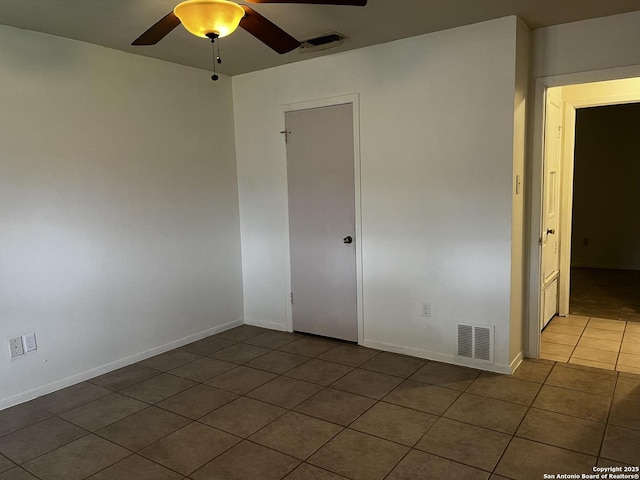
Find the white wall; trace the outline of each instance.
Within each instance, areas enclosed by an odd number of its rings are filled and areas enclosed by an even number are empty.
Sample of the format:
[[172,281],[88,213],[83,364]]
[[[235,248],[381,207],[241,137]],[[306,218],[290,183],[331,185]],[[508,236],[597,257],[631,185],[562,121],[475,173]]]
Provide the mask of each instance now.
[[[286,155],[283,137],[283,105],[348,94],[360,94],[361,181],[364,326],[363,344],[454,362],[457,322],[496,325],[496,369],[507,372],[509,360],[514,112],[516,57],[516,17],[510,17],[234,77],[233,82],[241,221],[245,321],[284,329],[287,325],[287,258]],[[432,319],[421,318],[420,305],[425,299],[432,302]]]
[[[227,77],[214,85],[206,72],[51,36],[0,26],[0,108],[0,342],[0,409],[194,339],[242,319],[242,291],[231,82]],[[35,331],[38,341],[38,351],[10,361],[8,338]]]
[[636,47],[640,42],[640,11],[599,18],[534,30],[533,35],[535,53],[532,66],[535,77],[559,75],[640,64],[640,50]]
[[[573,211],[571,260],[572,266],[640,270],[640,224],[637,220],[640,201],[640,143],[638,137],[638,126],[640,122],[640,103],[582,109],[576,111],[576,132],[573,201]],[[583,244],[584,239],[588,239],[588,245]]]

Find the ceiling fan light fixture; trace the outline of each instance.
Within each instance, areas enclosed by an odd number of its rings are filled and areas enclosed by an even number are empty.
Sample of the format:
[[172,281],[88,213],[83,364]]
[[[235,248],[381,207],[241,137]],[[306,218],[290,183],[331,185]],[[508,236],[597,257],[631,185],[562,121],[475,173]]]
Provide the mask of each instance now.
[[219,37],[223,37],[232,33],[238,26],[245,13],[244,9],[239,5],[227,0],[187,0],[177,5],[174,10],[174,14],[178,17],[185,28],[191,33],[196,36],[207,38],[208,34],[215,34]]

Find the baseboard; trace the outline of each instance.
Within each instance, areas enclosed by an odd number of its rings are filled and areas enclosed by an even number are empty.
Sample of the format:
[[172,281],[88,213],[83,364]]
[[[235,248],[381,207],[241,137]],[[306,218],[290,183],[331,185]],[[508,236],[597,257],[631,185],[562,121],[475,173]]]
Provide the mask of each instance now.
[[290,331],[285,324],[267,321],[255,320],[246,320],[245,318],[244,324],[261,327],[273,330],[282,331]]
[[467,361],[457,356],[443,353],[403,346],[364,339],[360,344],[366,347],[373,348],[394,353],[403,354],[435,361],[482,370],[509,375],[512,371],[510,366],[505,365],[501,365],[481,363],[476,363],[472,361]]
[[521,350],[511,363],[510,366],[510,374],[513,374],[523,361],[524,358],[524,354]]
[[73,385],[126,366],[166,352],[204,338],[243,324],[243,319],[239,319],[212,328],[168,343],[164,345],[152,348],[77,374],[65,378],[10,397],[0,399],[0,410],[25,402]]

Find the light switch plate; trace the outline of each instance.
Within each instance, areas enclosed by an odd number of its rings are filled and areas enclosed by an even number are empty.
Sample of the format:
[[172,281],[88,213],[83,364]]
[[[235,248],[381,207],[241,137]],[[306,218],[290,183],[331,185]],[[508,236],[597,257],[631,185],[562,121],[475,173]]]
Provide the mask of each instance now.
[[27,352],[37,350],[37,345],[36,340],[35,333],[30,333],[28,334],[22,336],[22,337],[25,354]]

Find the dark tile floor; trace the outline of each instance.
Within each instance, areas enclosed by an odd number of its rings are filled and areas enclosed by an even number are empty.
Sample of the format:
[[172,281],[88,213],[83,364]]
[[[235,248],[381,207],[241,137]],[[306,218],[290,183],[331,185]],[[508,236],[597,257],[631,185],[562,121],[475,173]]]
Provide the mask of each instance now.
[[572,315],[621,320],[632,322],[640,322],[640,271],[585,268],[571,267],[570,311]]
[[524,362],[512,377],[376,351],[325,339],[242,326],[0,412],[0,480],[116,480],[211,480],[264,480],[471,479],[543,479],[543,473],[590,474],[594,466],[640,465],[640,376],[542,360]]

